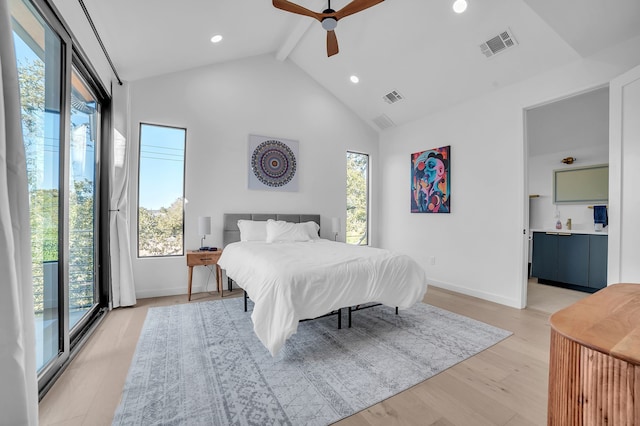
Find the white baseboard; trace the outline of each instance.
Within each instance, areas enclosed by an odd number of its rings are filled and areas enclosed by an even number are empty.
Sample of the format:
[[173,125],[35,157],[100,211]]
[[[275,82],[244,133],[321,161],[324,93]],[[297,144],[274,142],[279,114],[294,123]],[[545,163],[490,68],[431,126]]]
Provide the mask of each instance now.
[[[187,295],[187,290],[186,285],[178,287],[141,290],[136,290],[136,298],[141,299],[147,298],[180,295]],[[209,283],[206,289],[202,286],[198,286],[194,285],[192,288],[192,294],[204,292],[216,292],[215,284]],[[227,283],[225,279],[223,282],[223,291],[227,294]],[[238,287],[234,285],[232,288],[237,289]]]
[[451,291],[479,298],[485,300],[497,303],[518,309],[521,309],[517,300],[490,293],[485,292],[441,281],[431,279],[427,279],[428,284]]
[[[517,300],[490,293],[456,285],[450,283],[427,278],[428,284],[454,292],[471,296],[519,309],[520,307]],[[185,285],[179,287],[154,289],[144,290],[140,290],[136,291],[136,297],[140,299],[155,297],[171,296],[178,295],[187,295],[187,290]],[[194,286],[192,289],[192,294],[208,291],[207,292],[217,291],[211,283],[205,290],[204,286]],[[227,292],[227,282],[223,279],[223,289]],[[233,288],[237,289],[238,287],[234,285]]]

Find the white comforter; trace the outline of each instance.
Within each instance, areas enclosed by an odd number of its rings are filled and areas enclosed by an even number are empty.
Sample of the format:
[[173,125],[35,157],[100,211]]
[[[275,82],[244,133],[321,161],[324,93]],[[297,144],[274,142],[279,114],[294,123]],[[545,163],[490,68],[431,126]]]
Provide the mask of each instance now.
[[252,315],[255,333],[269,351],[275,356],[289,337],[296,332],[299,320],[314,318],[340,308],[371,302],[377,302],[401,309],[405,309],[422,300],[427,289],[426,277],[423,269],[408,256],[376,248],[355,246],[322,239],[306,242],[292,242],[270,243],[252,241],[233,243],[226,246],[218,263],[228,276],[238,283],[255,303]]

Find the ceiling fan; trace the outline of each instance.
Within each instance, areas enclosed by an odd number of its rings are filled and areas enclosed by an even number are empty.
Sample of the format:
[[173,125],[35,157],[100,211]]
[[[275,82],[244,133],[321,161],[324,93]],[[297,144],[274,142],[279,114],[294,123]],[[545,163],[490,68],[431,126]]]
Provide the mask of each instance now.
[[338,44],[336,35],[334,31],[337,25],[337,21],[348,16],[364,10],[384,1],[385,0],[354,0],[338,11],[331,9],[331,0],[328,0],[328,7],[322,13],[318,13],[286,0],[273,0],[274,7],[293,13],[308,16],[316,19],[321,22],[322,26],[327,32],[327,56],[329,57],[339,53]]

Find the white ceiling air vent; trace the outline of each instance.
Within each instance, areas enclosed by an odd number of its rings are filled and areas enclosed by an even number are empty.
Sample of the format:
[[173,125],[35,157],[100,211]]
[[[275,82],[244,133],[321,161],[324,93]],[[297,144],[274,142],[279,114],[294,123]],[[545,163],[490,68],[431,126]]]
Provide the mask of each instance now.
[[387,115],[383,114],[379,116],[372,119],[373,122],[377,125],[380,130],[384,130],[388,128],[396,126],[395,125],[395,124]]
[[395,103],[405,98],[404,97],[404,96],[400,94],[397,90],[394,90],[389,93],[383,96],[383,100],[388,103],[391,104]]
[[516,46],[518,43],[509,29],[508,29],[496,36],[481,44],[480,47],[483,54],[488,58],[492,57],[497,54],[502,52],[509,48]]

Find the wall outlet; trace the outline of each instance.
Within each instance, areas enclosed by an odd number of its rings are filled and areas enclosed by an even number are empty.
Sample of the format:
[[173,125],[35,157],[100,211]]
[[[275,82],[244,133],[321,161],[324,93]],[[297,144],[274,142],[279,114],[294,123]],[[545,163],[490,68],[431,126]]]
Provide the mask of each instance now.
[[430,256],[429,258],[428,256],[428,264],[431,265],[435,265],[435,258],[434,256]]

